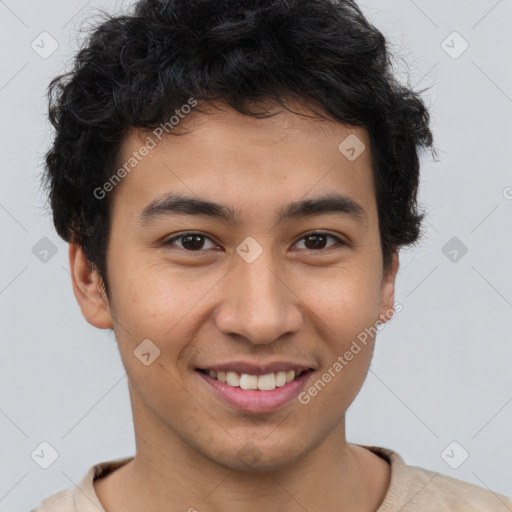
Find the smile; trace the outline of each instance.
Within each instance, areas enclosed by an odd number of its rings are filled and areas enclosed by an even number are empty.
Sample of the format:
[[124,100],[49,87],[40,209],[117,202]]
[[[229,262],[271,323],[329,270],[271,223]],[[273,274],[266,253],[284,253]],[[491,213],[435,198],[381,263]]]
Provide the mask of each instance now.
[[240,374],[232,371],[225,372],[212,370],[206,370],[198,369],[203,373],[207,374],[212,378],[233,387],[237,387],[244,390],[251,390],[270,391],[277,387],[281,387],[294,380],[307,370],[296,372],[294,370],[271,373],[264,375],[252,375],[244,373]]
[[292,401],[301,392],[310,376],[315,371],[310,369],[297,372],[293,370],[261,375],[241,374],[231,371],[225,372],[210,370],[197,369],[196,372],[207,385],[209,390],[213,391],[215,395],[235,408],[248,412],[266,412],[274,410]]

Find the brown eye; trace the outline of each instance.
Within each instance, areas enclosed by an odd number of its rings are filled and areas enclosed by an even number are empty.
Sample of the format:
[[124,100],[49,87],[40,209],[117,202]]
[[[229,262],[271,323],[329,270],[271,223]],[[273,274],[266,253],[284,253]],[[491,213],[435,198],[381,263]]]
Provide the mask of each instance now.
[[303,237],[299,242],[304,241],[305,248],[311,250],[320,250],[328,248],[336,244],[332,244],[326,247],[327,239],[333,239],[341,245],[345,245],[344,242],[337,237],[326,233],[312,233]]
[[182,237],[183,242],[182,243],[183,247],[186,249],[194,250],[199,249],[201,249],[204,244],[204,237],[201,235],[189,235]]
[[186,251],[195,252],[205,248],[204,246],[206,241],[210,241],[213,246],[209,248],[215,248],[218,246],[212,242],[207,236],[200,233],[186,233],[181,235],[174,237],[164,242],[164,245],[169,246],[176,245],[174,241],[181,240],[181,245],[178,245],[178,248],[186,250]]

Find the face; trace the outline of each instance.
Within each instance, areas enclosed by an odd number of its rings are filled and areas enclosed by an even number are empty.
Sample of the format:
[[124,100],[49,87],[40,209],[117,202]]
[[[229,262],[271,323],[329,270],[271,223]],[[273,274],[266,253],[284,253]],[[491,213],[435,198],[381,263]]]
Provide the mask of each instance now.
[[[391,271],[384,275],[368,136],[365,131],[328,121],[313,120],[281,110],[277,116],[254,120],[227,107],[204,114],[190,114],[185,135],[166,138],[143,158],[111,192],[111,232],[107,254],[107,269],[112,299],[102,307],[90,299],[96,281],[73,286],[87,321],[98,327],[114,327],[122,360],[128,376],[138,447],[158,442],[186,446],[195,456],[233,468],[246,468],[248,450],[254,465],[267,469],[284,467],[320,445],[331,434],[344,429],[344,414],[360,389],[368,371],[374,345],[371,334],[362,344],[360,334],[392,313],[397,257]],[[272,391],[236,390],[198,370],[237,362],[298,364],[310,369],[297,379]],[[133,132],[125,141],[119,158],[124,163],[145,143],[148,134]],[[354,161],[338,148],[351,133],[367,147]],[[213,202],[219,207],[192,204],[186,200]],[[165,201],[167,194],[182,198],[182,202]],[[360,350],[347,357],[356,340]],[[77,250],[71,249],[71,261],[76,264]]]

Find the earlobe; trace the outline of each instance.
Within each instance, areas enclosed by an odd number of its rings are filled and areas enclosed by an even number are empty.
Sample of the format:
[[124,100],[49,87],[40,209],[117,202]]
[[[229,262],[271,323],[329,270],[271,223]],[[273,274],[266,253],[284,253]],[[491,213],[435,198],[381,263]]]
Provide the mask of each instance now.
[[101,329],[107,329],[113,327],[109,304],[105,294],[101,279],[97,271],[87,259],[80,246],[73,243],[69,243],[69,260],[73,291],[85,319],[92,325]]
[[394,300],[395,282],[399,267],[399,256],[398,250],[393,253],[390,268],[383,278],[381,289],[381,301],[379,315],[379,320],[381,323],[385,323],[394,316]]

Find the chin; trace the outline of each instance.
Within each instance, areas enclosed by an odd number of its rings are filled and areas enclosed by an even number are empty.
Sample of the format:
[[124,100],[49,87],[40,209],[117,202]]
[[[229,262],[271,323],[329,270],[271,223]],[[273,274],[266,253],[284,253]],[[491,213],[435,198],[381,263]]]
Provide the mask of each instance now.
[[210,459],[217,464],[224,466],[228,469],[245,472],[255,472],[274,471],[286,468],[294,463],[304,455],[303,447],[299,446],[292,442],[283,440],[281,445],[274,442],[270,443],[271,438],[264,438],[259,441],[254,439],[236,443],[230,442],[229,451],[222,450],[215,454],[211,454]]

